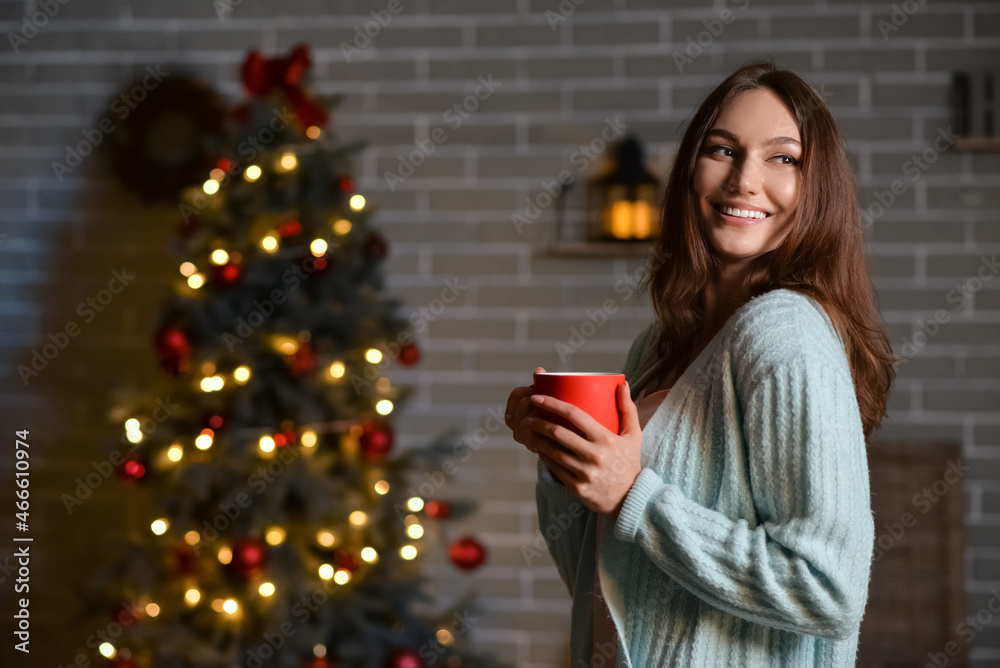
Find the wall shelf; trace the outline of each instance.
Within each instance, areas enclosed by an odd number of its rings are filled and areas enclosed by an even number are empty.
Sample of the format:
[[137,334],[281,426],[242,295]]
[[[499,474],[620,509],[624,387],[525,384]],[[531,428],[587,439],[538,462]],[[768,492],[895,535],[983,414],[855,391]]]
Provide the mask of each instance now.
[[985,137],[958,137],[955,144],[957,150],[977,152],[1000,152],[1000,137],[983,136]]

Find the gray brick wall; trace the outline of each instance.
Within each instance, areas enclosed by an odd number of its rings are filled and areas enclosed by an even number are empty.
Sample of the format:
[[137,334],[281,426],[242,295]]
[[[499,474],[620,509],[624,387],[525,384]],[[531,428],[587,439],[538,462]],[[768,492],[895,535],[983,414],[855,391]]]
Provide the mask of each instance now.
[[[59,499],[104,455],[98,446],[110,381],[148,379],[154,363],[149,334],[174,265],[165,250],[178,217],[171,206],[148,208],[120,192],[95,158],[59,182],[49,166],[106,112],[111,94],[150,64],[195,72],[215,82],[234,101],[241,93],[236,71],[246,49],[283,50],[304,39],[313,47],[312,89],[346,97],[334,120],[343,137],[372,140],[357,169],[358,185],[380,209],[375,219],[390,241],[387,286],[413,310],[429,304],[454,276],[469,286],[419,337],[425,360],[415,369],[390,369],[390,377],[417,390],[396,422],[404,445],[422,442],[452,425],[471,435],[539,363],[549,369],[618,369],[632,338],[651,316],[651,309],[612,289],[640,266],[635,259],[554,258],[544,254],[553,221],[550,209],[519,234],[509,219],[571,163],[573,151],[598,136],[608,116],[617,114],[648,143],[650,162],[665,167],[694,106],[723,75],[749,58],[768,54],[823,89],[848,141],[852,160],[869,204],[900,178],[908,187],[870,228],[872,266],[892,342],[901,351],[940,310],[949,317],[901,367],[882,440],[961,441],[966,464],[967,588],[970,615],[985,610],[1000,577],[1000,280],[987,280],[957,309],[949,292],[970,280],[1000,248],[997,206],[987,194],[1000,184],[1000,156],[947,149],[912,182],[904,165],[948,125],[947,93],[950,70],[1000,63],[1000,5],[932,0],[892,4],[837,0],[827,2],[660,0],[403,0],[401,12],[348,61],[339,45],[388,3],[309,0],[245,0],[220,20],[208,0],[0,0],[2,34],[15,33],[47,6],[59,9],[26,44],[0,44],[0,244],[0,368],[5,428],[30,428],[34,450],[33,666],[69,665],[94,630],[75,624],[69,586],[119,546],[125,527],[139,528],[143,507],[110,480],[70,517]],[[446,525],[451,535],[473,530],[487,542],[491,560],[470,579],[459,578],[433,547],[427,564],[443,594],[475,587],[486,610],[473,632],[477,643],[524,668],[565,665],[569,600],[549,559],[526,561],[520,549],[536,539],[533,460],[500,429],[442,488],[443,495],[475,497],[481,505],[476,518]],[[106,284],[112,269],[126,266],[138,276],[26,389],[14,369],[76,316],[76,305]],[[391,192],[383,176],[436,127],[449,137],[404,183]],[[622,308],[565,362],[554,347],[608,298]],[[1000,664],[1000,617],[993,615],[969,646],[974,668]],[[473,92],[481,75],[501,84],[458,128],[448,124],[444,112]],[[689,64],[674,62],[712,21],[729,20]],[[893,8],[906,6],[906,22],[892,23]],[[3,459],[4,490],[12,469]]]

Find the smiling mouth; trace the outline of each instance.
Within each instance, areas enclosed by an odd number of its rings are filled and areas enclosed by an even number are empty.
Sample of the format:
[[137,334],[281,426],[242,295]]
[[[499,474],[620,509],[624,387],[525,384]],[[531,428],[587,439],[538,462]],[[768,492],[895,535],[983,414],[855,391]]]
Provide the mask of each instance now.
[[723,206],[717,203],[711,203],[712,208],[725,215],[732,217],[750,220],[761,220],[771,216],[772,214],[762,212],[754,210],[742,210]]

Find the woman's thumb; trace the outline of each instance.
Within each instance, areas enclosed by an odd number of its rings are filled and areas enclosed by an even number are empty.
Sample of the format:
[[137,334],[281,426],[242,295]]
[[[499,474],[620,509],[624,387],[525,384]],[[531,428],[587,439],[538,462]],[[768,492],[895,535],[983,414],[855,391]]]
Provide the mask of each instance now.
[[637,408],[631,399],[629,383],[626,381],[619,386],[619,398],[618,402],[622,417],[622,428],[621,433],[628,433],[641,430],[639,423]]

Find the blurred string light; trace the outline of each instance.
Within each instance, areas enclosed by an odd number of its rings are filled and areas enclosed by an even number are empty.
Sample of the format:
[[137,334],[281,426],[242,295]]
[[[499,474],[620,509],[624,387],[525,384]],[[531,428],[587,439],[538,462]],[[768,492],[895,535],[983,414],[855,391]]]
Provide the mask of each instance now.
[[242,384],[247,382],[251,376],[251,372],[249,367],[244,365],[236,368],[233,373],[234,380],[238,383]]
[[298,162],[296,157],[294,153],[290,152],[286,152],[281,156],[280,161],[280,165],[283,169],[288,170],[293,170],[297,166]]
[[417,550],[415,546],[411,545],[404,545],[400,550],[401,557],[405,560],[410,560],[414,559],[417,555]]
[[189,588],[185,593],[184,597],[187,604],[192,606],[197,604],[201,598],[201,592],[196,588]]
[[382,352],[375,348],[371,348],[365,352],[365,356],[366,360],[371,363],[375,364],[379,363],[382,359]]
[[246,168],[244,174],[244,178],[248,181],[252,182],[257,180],[261,176],[262,172],[259,166],[255,165],[251,165]]
[[205,281],[204,276],[199,273],[195,273],[188,277],[188,285],[193,289],[198,289],[204,285]]
[[310,139],[314,140],[319,138],[321,134],[321,130],[318,126],[312,125],[314,126],[309,126],[306,130],[306,136]]
[[227,263],[229,259],[229,254],[225,250],[221,249],[215,249],[210,256],[213,263],[217,265],[223,265]]
[[375,407],[376,411],[381,415],[388,415],[393,409],[393,402],[387,399],[382,400],[378,401]]
[[312,448],[317,444],[318,438],[316,433],[312,431],[304,431],[300,437],[299,441],[302,446],[306,448]]
[[270,582],[264,582],[259,586],[258,590],[261,595],[265,597],[268,597],[274,594],[275,590],[274,584]]
[[150,527],[153,533],[157,535],[163,535],[167,530],[169,526],[168,522],[165,518],[161,518],[156,520],[151,523]]
[[408,500],[407,505],[408,509],[414,512],[418,512],[423,509],[424,505],[424,501],[419,497],[412,497]]
[[366,202],[364,196],[357,194],[350,197],[349,204],[352,209],[356,211],[359,211],[364,208]]
[[167,458],[172,462],[176,462],[180,461],[183,457],[183,447],[177,444],[173,444],[168,448],[167,453]]
[[[209,429],[205,429],[195,440],[195,444],[198,449],[203,450],[210,448],[213,443],[214,432]],[[205,433],[210,432],[212,433]]]
[[181,264],[179,268],[180,273],[184,276],[188,277],[194,274],[197,270],[196,265],[188,261]]
[[345,235],[349,233],[352,228],[352,224],[349,220],[341,218],[334,222],[333,227],[335,233],[339,235]]
[[265,251],[269,252],[273,252],[277,250],[278,246],[278,239],[273,234],[269,234],[261,240],[261,246]]
[[204,192],[209,195],[212,195],[219,191],[220,186],[219,182],[213,179],[209,179],[204,182],[202,187]]
[[328,249],[328,245],[326,241],[322,239],[317,238],[311,242],[310,246],[310,250],[313,255],[317,257],[321,257],[326,253]]

